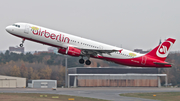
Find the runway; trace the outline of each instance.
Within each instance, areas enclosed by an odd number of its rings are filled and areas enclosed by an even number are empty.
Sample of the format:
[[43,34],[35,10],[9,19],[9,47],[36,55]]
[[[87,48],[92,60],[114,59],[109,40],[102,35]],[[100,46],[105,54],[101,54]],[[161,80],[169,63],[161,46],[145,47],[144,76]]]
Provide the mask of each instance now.
[[126,93],[131,93],[148,92],[180,92],[180,88],[152,88],[134,87],[93,87],[95,88],[90,87],[88,88],[58,88],[57,90],[47,89],[43,89],[25,88],[2,88],[0,89],[0,93],[43,93],[54,94],[69,95],[85,97],[95,98],[108,100],[113,101],[155,101],[157,100],[152,100],[139,98],[127,97],[119,96],[119,94]]

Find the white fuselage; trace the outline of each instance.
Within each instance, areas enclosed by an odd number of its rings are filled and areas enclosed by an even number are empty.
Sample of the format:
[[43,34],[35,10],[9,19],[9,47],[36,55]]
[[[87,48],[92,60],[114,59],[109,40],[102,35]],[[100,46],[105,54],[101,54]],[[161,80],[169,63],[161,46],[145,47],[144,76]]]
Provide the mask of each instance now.
[[[176,40],[172,38],[168,38],[165,42],[155,48],[147,54],[142,54],[131,51],[114,46],[109,45],[95,41],[88,39],[83,38],[69,34],[53,30],[39,26],[31,24],[25,23],[16,23],[14,24],[6,27],[6,31],[13,35],[18,37],[23,38],[23,43],[25,39],[29,40],[48,45],[59,48],[59,53],[65,54],[73,56],[82,56],[82,59],[79,60],[79,63],[83,64],[84,63],[83,56],[89,57],[87,58],[89,59],[85,61],[86,65],[90,65],[91,63],[89,60],[90,57],[101,59],[113,62],[120,64],[131,66],[146,67],[171,67],[171,65],[164,61],[166,58],[172,45],[173,45]],[[19,45],[22,46],[22,44]]]
[[[65,33],[57,31],[50,29],[35,25],[26,23],[19,23],[17,24],[22,26],[19,29],[14,26],[11,27],[14,27],[14,31],[10,31],[10,33],[16,36],[22,37],[26,39],[32,39],[32,40],[40,42],[44,44],[51,45],[51,44],[56,47],[62,47],[66,48],[69,46],[78,47],[84,49],[99,49],[106,50],[111,49],[118,50],[122,50],[122,48],[121,48],[114,46],[109,45],[95,41],[87,39],[80,37]],[[145,54],[140,54],[135,52],[124,49],[123,50],[121,54],[118,52],[114,52],[110,54],[112,55],[104,54],[103,53],[103,57],[110,57],[124,59],[128,59],[134,57],[134,58],[137,57],[144,55]],[[38,28],[38,30],[33,30],[32,27],[34,28]],[[132,54],[137,54],[135,55],[130,55]]]

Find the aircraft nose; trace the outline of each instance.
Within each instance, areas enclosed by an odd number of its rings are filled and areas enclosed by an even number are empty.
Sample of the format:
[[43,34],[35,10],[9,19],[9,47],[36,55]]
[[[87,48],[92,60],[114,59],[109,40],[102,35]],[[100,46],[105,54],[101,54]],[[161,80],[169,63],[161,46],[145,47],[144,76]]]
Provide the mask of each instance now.
[[7,26],[6,29],[6,31],[10,33],[11,29],[10,26]]

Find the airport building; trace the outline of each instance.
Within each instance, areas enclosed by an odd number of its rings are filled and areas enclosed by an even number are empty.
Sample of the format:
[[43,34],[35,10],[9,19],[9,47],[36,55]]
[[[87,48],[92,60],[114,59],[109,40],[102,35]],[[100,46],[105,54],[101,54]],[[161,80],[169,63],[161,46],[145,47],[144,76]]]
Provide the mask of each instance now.
[[28,87],[31,88],[57,88],[57,80],[28,80]]
[[0,88],[25,88],[26,86],[26,78],[17,77],[7,76],[0,75]]
[[161,77],[165,77],[166,83],[167,85],[167,75],[165,74],[158,74],[158,69],[154,68],[114,68],[84,68],[79,67],[75,68],[72,68],[68,69],[68,87],[161,87]]
[[23,53],[24,55],[24,47],[9,47],[9,52],[12,53],[20,54]]

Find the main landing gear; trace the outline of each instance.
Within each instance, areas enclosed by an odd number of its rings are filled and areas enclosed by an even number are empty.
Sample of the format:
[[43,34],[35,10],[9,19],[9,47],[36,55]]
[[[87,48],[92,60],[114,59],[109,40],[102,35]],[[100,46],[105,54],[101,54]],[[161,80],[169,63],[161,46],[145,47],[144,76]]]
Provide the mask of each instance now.
[[23,47],[23,44],[25,40],[23,37],[22,43],[18,46]]
[[90,60],[86,60],[85,64],[88,65],[92,64],[91,63],[91,61]]
[[79,58],[79,63],[82,64],[84,64],[84,61],[86,65],[90,65],[91,63],[91,61],[89,59],[85,61],[84,60],[82,57],[80,60]]
[[82,64],[84,64],[84,59],[82,57],[80,60],[79,58],[79,63]]

